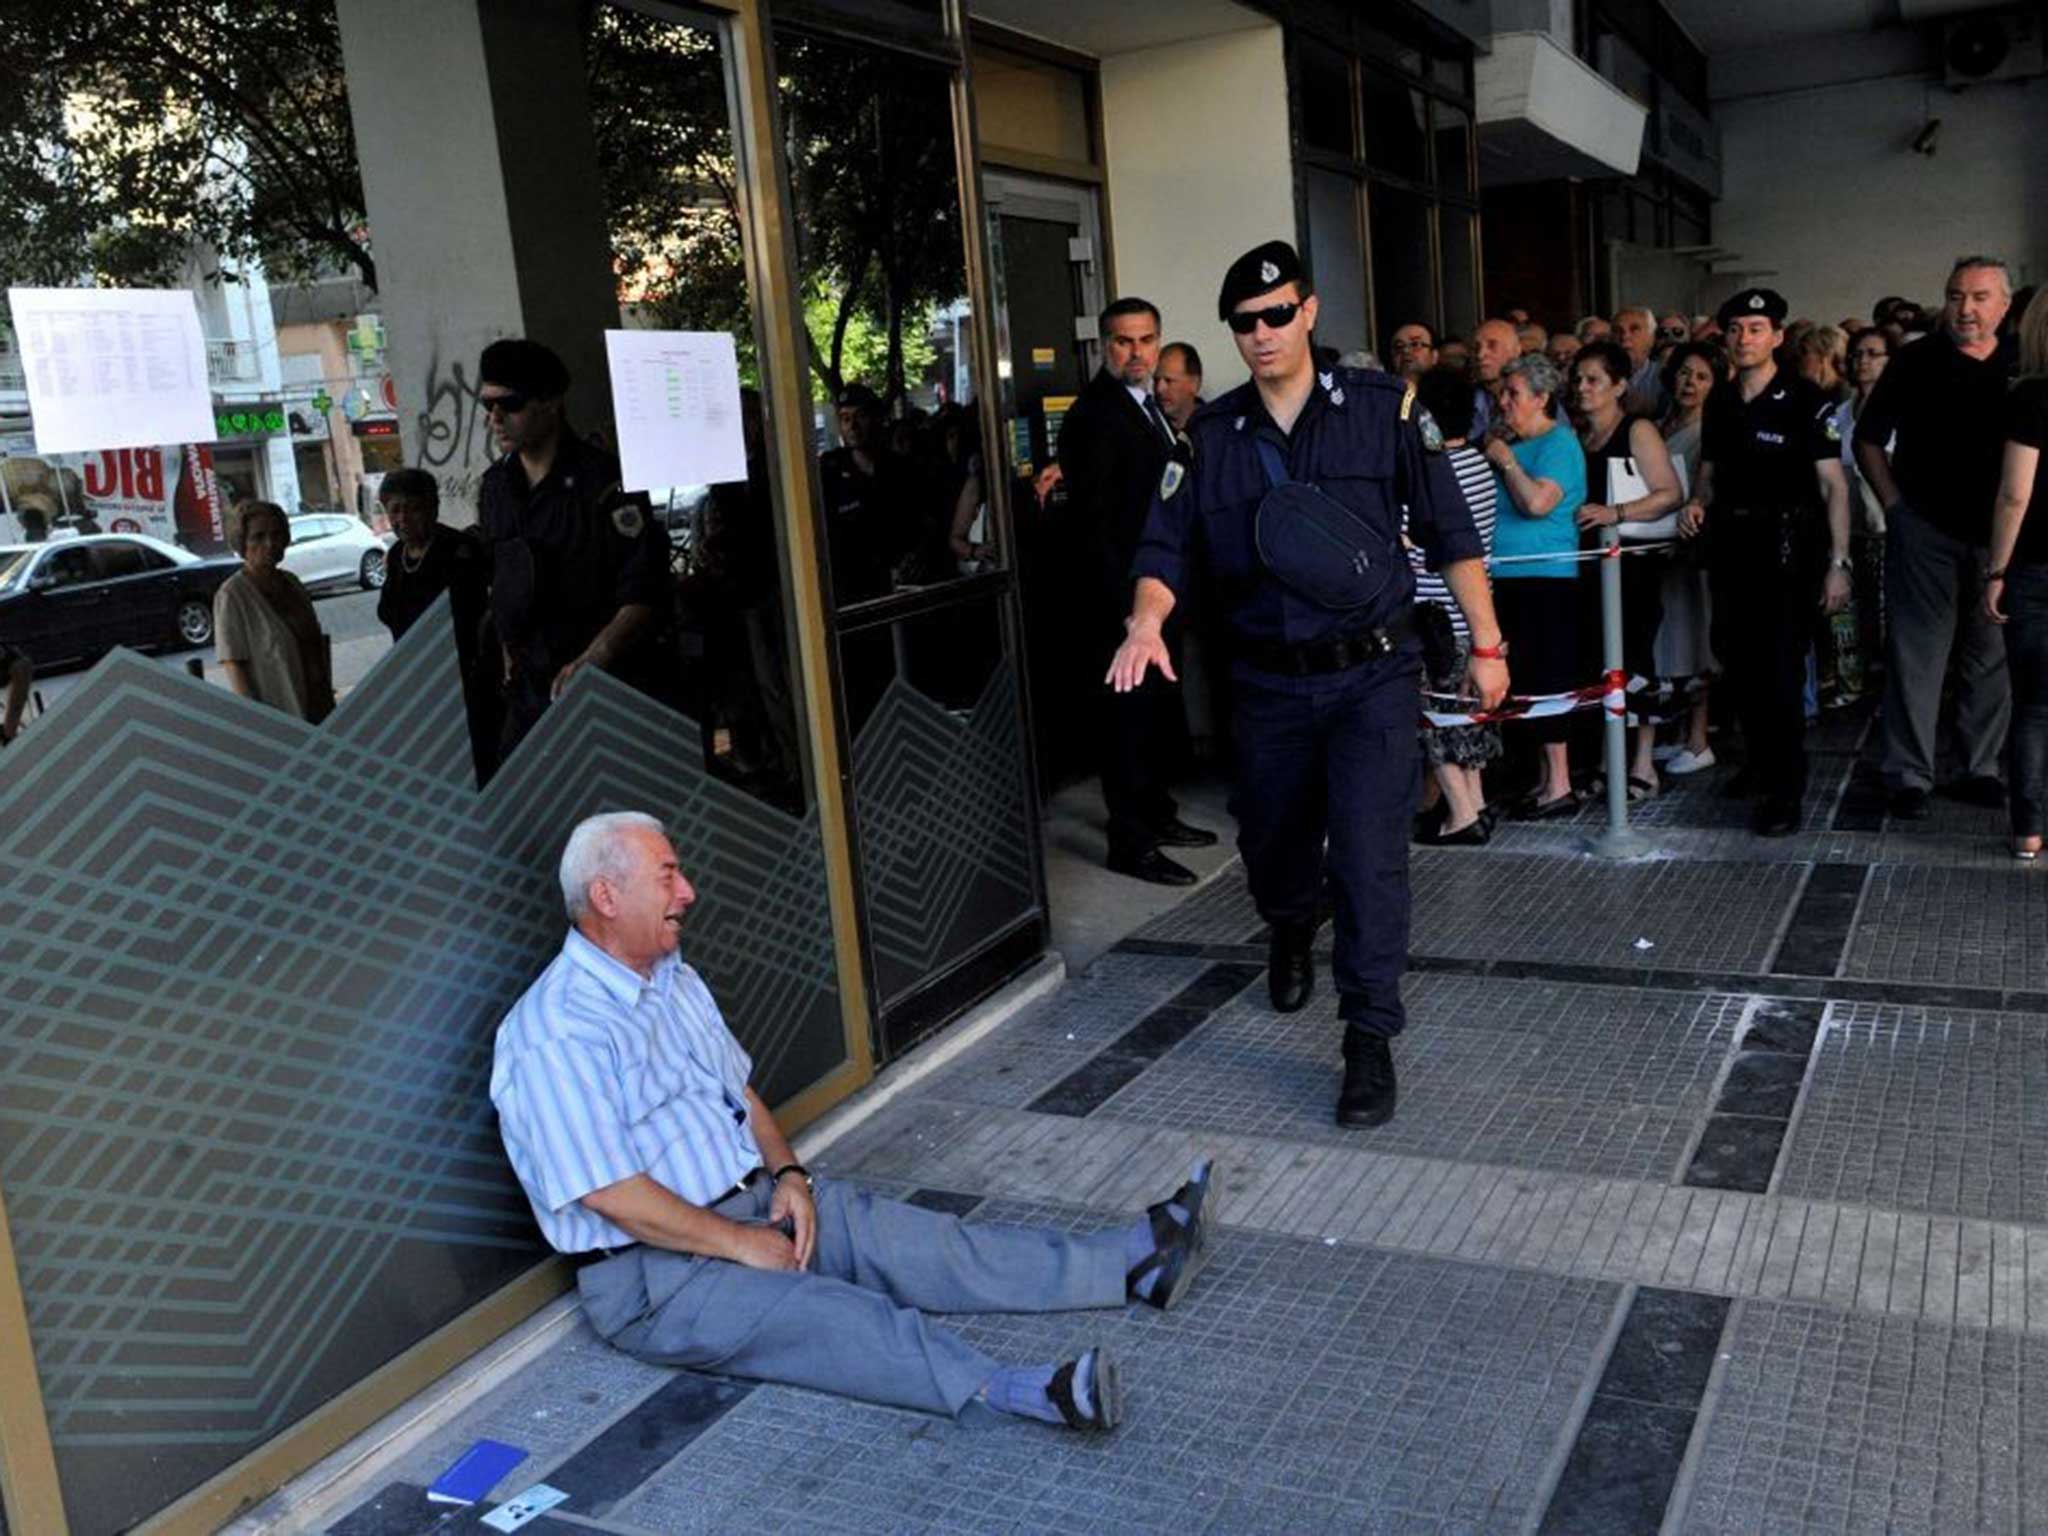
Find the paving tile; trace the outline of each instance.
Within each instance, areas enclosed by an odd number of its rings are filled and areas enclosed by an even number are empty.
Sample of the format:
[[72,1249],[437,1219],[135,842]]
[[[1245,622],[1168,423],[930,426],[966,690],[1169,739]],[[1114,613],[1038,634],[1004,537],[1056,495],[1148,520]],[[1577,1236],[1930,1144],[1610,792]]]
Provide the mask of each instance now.
[[1782,1190],[1847,1203],[1930,1213],[2048,1222],[2048,1018],[2012,1013],[1864,1004],[1836,1004],[1815,1055],[1810,1083],[1783,1157]]
[[1998,872],[1939,867],[1883,867],[1873,871],[1862,910],[1841,966],[1845,976],[1932,983],[1948,982],[2039,990],[2048,988],[2048,946],[2040,941],[2048,929],[2048,883],[2009,866]]
[[[1158,1529],[1166,1511],[1177,1525],[1220,1530],[1300,1528],[1311,1517],[1328,1529],[1510,1531],[1533,1516],[1545,1465],[1594,1360],[1617,1290],[1597,1283],[1233,1232],[1184,1306],[1174,1312],[955,1319],[967,1339],[1003,1359],[1048,1358],[1092,1334],[1130,1360],[1128,1423],[1109,1437],[1088,1437],[982,1414],[955,1423],[779,1387],[760,1388],[622,1507],[615,1518],[650,1531],[709,1532],[774,1489],[776,1518],[799,1528],[835,1522],[841,1530]],[[1092,1216],[1065,1208],[992,1201],[977,1220],[1088,1224]]]
[[1703,1421],[1691,1497],[1677,1528],[1687,1533],[1912,1530],[1937,1532],[2027,1529],[2020,1511],[2045,1507],[2030,1501],[2020,1472],[2048,1451],[2048,1408],[2028,1399],[2022,1383],[2048,1366],[2038,1339],[1904,1318],[1889,1318],[1792,1303],[1741,1303],[1724,1346],[1728,1359],[1716,1400]]

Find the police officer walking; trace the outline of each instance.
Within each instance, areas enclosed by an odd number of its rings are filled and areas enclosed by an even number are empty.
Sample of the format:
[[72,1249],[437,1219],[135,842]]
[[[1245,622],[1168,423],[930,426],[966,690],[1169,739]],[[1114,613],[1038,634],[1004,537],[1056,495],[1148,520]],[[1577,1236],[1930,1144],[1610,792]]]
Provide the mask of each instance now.
[[1326,873],[1337,892],[1333,974],[1345,1028],[1338,1124],[1376,1126],[1393,1116],[1398,1091],[1390,1043],[1406,1022],[1399,990],[1409,937],[1408,844],[1420,770],[1417,724],[1420,650],[1409,619],[1414,584],[1401,545],[1402,520],[1461,606],[1475,640],[1468,682],[1481,705],[1496,705],[1509,687],[1504,644],[1495,619],[1479,539],[1444,459],[1431,449],[1412,385],[1379,371],[1315,368],[1311,338],[1318,304],[1294,248],[1276,241],[1254,248],[1227,269],[1218,304],[1253,379],[1200,409],[1188,423],[1189,448],[1166,465],[1134,563],[1134,605],[1107,680],[1120,693],[1138,687],[1151,667],[1174,677],[1161,629],[1199,563],[1206,568],[1232,645],[1233,733],[1239,767],[1232,806],[1252,894],[1269,927],[1269,991],[1278,1012],[1298,1011],[1313,992],[1312,942]]
[[1745,743],[1747,764],[1723,792],[1756,797],[1749,826],[1763,837],[1785,836],[1799,829],[1807,776],[1804,736],[1805,662],[1817,608],[1832,615],[1847,602],[1850,591],[1848,488],[1832,423],[1833,404],[1810,381],[1781,373],[1774,355],[1783,343],[1787,301],[1771,289],[1741,291],[1724,303],[1717,317],[1738,376],[1734,385],[1712,391],[1702,425],[1701,463],[1692,499],[1680,510],[1679,531],[1688,538],[1709,529],[1707,552],[1713,608],[1713,646],[1724,667]]
[[505,706],[501,748],[508,755],[580,668],[596,665],[659,697],[675,683],[656,643],[668,633],[673,606],[666,533],[653,519],[646,496],[623,492],[618,459],[568,428],[563,408],[570,375],[557,353],[530,339],[505,339],[486,346],[480,360],[479,400],[503,456],[486,470],[479,485],[479,526],[491,556],[491,610],[504,658]]

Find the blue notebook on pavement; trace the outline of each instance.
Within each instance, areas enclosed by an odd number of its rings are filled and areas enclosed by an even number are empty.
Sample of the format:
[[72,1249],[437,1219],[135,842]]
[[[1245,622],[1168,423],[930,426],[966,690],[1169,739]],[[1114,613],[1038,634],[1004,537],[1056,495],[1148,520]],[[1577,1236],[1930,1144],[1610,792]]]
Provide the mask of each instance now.
[[473,1504],[484,1498],[503,1476],[526,1458],[529,1453],[505,1443],[485,1439],[477,1442],[428,1488],[427,1497],[430,1501],[463,1505]]

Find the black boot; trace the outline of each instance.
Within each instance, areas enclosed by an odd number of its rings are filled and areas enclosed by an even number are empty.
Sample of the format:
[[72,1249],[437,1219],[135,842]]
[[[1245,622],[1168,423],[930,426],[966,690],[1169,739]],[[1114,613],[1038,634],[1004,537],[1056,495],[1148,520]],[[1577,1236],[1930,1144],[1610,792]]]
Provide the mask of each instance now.
[[1353,1027],[1346,1029],[1343,1045],[1344,1073],[1335,1115],[1337,1124],[1348,1127],[1372,1127],[1382,1125],[1393,1117],[1397,1102],[1397,1080],[1388,1037]]
[[1292,1013],[1304,1007],[1313,992],[1314,976],[1312,949],[1315,927],[1313,923],[1295,925],[1274,923],[1270,930],[1268,967],[1269,995],[1273,1008],[1280,1013]]

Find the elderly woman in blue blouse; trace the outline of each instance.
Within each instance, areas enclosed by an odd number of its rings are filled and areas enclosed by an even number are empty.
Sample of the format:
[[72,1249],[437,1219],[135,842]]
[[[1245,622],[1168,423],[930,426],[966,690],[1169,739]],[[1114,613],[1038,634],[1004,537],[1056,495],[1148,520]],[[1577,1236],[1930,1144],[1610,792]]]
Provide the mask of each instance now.
[[[1503,370],[1497,410],[1484,451],[1496,475],[1498,518],[1495,530],[1493,584],[1500,625],[1510,647],[1518,689],[1537,694],[1566,691],[1585,681],[1577,676],[1577,512],[1586,499],[1585,457],[1575,434],[1559,416],[1557,397],[1563,381],[1559,368],[1540,352],[1512,359]],[[1528,721],[1517,727],[1542,746],[1543,768],[1537,790],[1518,808],[1525,817],[1538,818],[1571,812],[1577,803],[1569,782],[1568,745],[1569,714]]]

